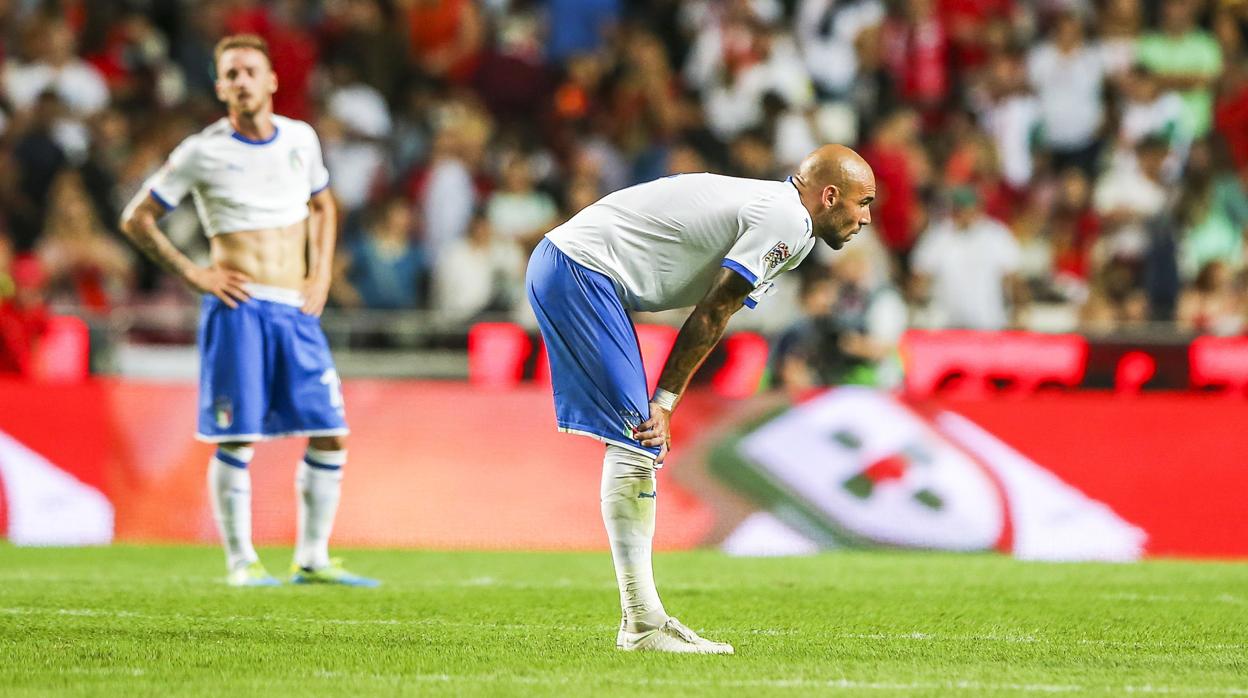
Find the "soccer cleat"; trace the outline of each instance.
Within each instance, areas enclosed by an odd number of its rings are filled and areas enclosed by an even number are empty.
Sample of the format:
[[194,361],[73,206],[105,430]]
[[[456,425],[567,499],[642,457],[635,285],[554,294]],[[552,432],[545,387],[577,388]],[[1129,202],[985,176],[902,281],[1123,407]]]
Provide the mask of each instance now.
[[351,573],[343,568],[340,559],[335,558],[330,560],[330,564],[322,568],[314,569],[296,566],[292,566],[291,584],[327,584],[358,587],[371,588],[380,586],[381,581]]
[[257,560],[236,568],[228,574],[226,580],[228,585],[234,587],[267,587],[280,586],[281,582],[269,574],[261,562]]
[[617,648],[626,651],[648,651],[678,653],[717,654],[734,654],[734,648],[729,644],[710,641],[703,638],[674,618],[668,618],[664,625],[655,630],[640,632],[628,632],[622,624],[617,639]]

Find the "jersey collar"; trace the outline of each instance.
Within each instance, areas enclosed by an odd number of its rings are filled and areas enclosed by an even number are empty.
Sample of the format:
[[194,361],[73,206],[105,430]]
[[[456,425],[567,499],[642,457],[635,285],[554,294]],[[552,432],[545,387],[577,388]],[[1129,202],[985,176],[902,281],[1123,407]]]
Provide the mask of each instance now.
[[253,140],[232,129],[231,137],[243,143],[250,145],[264,145],[273,142],[277,137],[279,133],[279,127],[274,123],[274,130],[269,138],[260,140]]

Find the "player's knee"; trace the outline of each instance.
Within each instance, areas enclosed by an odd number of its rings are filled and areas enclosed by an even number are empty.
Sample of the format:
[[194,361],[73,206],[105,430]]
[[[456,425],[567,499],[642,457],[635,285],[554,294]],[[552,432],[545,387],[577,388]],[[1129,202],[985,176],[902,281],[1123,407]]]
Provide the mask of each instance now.
[[309,447],[315,449],[323,451],[341,451],[346,449],[346,440],[345,436],[319,436],[309,438]]
[[254,456],[254,449],[250,443],[240,442],[220,443],[214,455],[214,459],[225,465],[240,469],[246,469]]
[[654,458],[623,447],[608,444],[606,449],[600,495],[603,500],[614,497],[636,498],[643,490],[646,494],[640,496],[653,498],[656,490],[654,486],[655,464]]
[[329,449],[317,448],[310,443],[305,453],[303,460],[309,469],[327,474],[334,473],[340,473],[347,460],[347,452],[345,448]]

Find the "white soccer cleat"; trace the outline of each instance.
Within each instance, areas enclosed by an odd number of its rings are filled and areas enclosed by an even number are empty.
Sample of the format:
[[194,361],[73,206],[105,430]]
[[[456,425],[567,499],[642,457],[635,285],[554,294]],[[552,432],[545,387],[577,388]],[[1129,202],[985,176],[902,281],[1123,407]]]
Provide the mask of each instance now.
[[226,579],[227,584],[232,587],[273,587],[281,584],[277,579],[271,576],[259,561],[253,561],[241,565],[230,571]]
[[677,653],[716,654],[734,654],[734,648],[729,644],[710,641],[701,637],[695,632],[674,618],[670,618],[658,629],[641,632],[630,632],[622,625],[617,637],[617,648],[626,651],[647,651]]

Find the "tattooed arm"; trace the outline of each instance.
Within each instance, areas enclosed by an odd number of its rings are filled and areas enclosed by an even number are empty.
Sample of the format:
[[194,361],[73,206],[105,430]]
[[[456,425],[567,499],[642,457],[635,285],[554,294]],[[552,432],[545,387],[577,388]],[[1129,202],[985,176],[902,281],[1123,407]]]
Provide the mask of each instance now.
[[121,230],[144,254],[181,279],[195,291],[214,295],[231,308],[236,308],[239,301],[245,301],[248,296],[242,285],[250,279],[240,272],[214,267],[205,268],[197,265],[176,248],[158,226],[157,222],[166,211],[145,189],[137,195],[126,208],[121,221]]
[[[729,319],[743,304],[753,287],[745,278],[735,271],[722,267],[711,288],[695,308],[680,330],[675,343],[662,371],[658,385],[659,389],[678,396],[684,391],[693,375],[722,337]],[[670,422],[671,410],[652,401],[650,405],[650,419],[639,427],[638,438],[644,446],[658,446],[662,450],[656,462],[662,462],[670,446]]]

